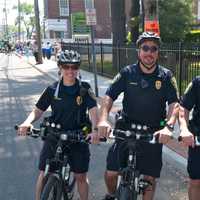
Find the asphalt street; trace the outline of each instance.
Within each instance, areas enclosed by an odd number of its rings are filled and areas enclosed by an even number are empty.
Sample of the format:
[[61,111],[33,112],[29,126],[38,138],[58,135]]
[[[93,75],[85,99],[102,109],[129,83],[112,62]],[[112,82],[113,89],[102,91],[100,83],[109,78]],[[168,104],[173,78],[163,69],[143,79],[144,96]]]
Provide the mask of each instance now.
[[[32,109],[36,101],[44,88],[52,82],[52,78],[48,76],[40,70],[40,71],[22,59],[14,55],[7,56],[9,55],[0,54],[0,136],[0,199],[9,200],[34,200],[34,189],[38,171],[37,168],[39,153],[41,149],[42,143],[39,139],[26,138],[18,137],[13,127],[23,121],[27,115]],[[178,162],[174,162],[170,154],[163,154],[163,168],[161,177],[158,181],[158,188],[157,188],[155,200],[187,200],[187,174],[185,169],[185,165]],[[90,184],[90,200],[100,200],[105,192],[105,187],[103,177],[105,166],[106,154],[111,142],[98,145],[91,145],[91,160],[89,176]],[[38,126],[39,122],[34,125]],[[47,115],[50,114],[48,110]],[[89,77],[85,77],[86,80]]]

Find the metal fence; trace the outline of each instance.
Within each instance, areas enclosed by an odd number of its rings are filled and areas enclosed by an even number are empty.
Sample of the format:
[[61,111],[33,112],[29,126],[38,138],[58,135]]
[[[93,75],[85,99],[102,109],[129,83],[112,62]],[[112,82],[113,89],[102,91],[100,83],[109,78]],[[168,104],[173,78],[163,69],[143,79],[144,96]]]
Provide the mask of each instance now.
[[[187,86],[194,76],[200,75],[200,44],[192,44],[174,43],[172,44],[162,44],[160,51],[159,64],[171,69],[175,76],[177,81],[180,95],[181,93],[182,95]],[[130,46],[122,47],[118,47],[120,46],[115,47],[110,44],[105,44],[99,43],[101,44],[95,44],[96,60],[97,72],[101,75],[110,77],[114,77],[121,68],[129,64],[137,62],[137,52],[136,47]],[[92,51],[90,43],[61,43],[62,49],[73,49],[78,51],[81,53],[82,63],[81,67],[86,70],[93,71],[92,60]]]

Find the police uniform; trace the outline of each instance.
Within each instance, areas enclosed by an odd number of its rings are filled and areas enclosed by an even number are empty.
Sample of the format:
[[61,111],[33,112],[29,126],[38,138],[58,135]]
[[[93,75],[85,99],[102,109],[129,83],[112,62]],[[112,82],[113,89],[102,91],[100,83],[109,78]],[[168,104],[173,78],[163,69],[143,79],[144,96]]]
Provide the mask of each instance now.
[[[190,119],[189,124],[189,129],[194,135],[199,136],[200,136],[200,76],[197,76],[197,77],[193,79],[193,81],[189,84],[181,101],[181,105],[189,111],[193,109],[191,121]],[[196,148],[189,147],[188,154],[188,165],[187,167],[190,178],[195,179],[200,179],[200,172],[199,168],[200,162],[200,147],[194,147]]]
[[[117,98],[119,94],[123,92],[124,94],[123,102],[122,119],[124,120],[126,129],[128,124],[133,122],[142,124],[156,129],[157,130],[161,129],[160,124],[166,117],[166,102],[170,104],[178,101],[177,88],[176,82],[173,76],[171,71],[163,67],[158,65],[153,73],[149,74],[143,73],[138,63],[133,65],[128,66],[122,69],[119,74],[115,77],[111,86],[107,89],[106,93],[113,101]],[[142,142],[141,142],[140,146],[142,150],[139,157],[138,161],[138,165],[141,173],[147,175],[155,177],[159,177],[162,166],[162,144],[156,144],[154,145]],[[121,166],[126,163],[125,162],[127,155],[126,153],[122,153],[119,161],[120,143],[122,142],[115,142],[109,151],[107,158],[107,169],[110,170],[118,171]],[[123,157],[121,160],[121,156]]]
[[[50,86],[46,88],[36,104],[36,107],[45,112],[50,105],[52,111],[50,119],[56,124],[60,124],[62,130],[72,130],[80,128],[81,123],[84,123],[86,119],[86,111],[96,106],[97,106],[96,101],[92,96],[89,91],[91,91],[91,88],[89,84],[85,82],[81,82],[82,84],[82,88],[86,91],[84,95],[80,96],[80,85],[78,79],[73,86],[64,86],[61,80],[59,89],[57,97],[55,93],[58,83],[56,82]],[[70,152],[72,152],[69,157],[70,159],[70,164],[73,172],[79,173],[83,173],[88,171],[89,161],[90,156],[89,147],[87,144],[78,143],[76,144],[70,144]],[[46,140],[44,143],[40,156],[39,167],[40,170],[44,170],[45,168],[46,159],[54,157],[56,144]],[[80,122],[78,119],[78,113],[80,113]]]

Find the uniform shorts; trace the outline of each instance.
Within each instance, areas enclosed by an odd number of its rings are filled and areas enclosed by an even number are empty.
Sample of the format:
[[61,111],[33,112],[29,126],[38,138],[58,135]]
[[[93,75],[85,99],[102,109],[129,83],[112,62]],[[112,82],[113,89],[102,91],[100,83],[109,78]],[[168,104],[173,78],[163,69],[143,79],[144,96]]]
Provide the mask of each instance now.
[[196,148],[189,147],[188,154],[188,163],[187,168],[189,176],[192,179],[200,179],[200,147],[194,147]]
[[[139,169],[139,170],[141,174],[151,176],[156,178],[160,177],[160,174],[162,166],[162,144],[151,144],[144,142],[139,142],[137,148],[138,152],[137,161],[137,167],[135,168]],[[107,159],[107,170],[114,171],[119,171],[119,169],[127,166],[128,152],[126,146],[123,142],[119,141],[116,141],[110,148],[108,152]]]
[[[69,155],[69,164],[71,168],[72,171],[76,173],[85,173],[88,171],[89,167],[90,155],[89,146],[88,144],[78,143],[72,143],[70,144],[69,145],[70,152]],[[39,170],[43,171],[45,170],[46,160],[54,157],[56,149],[56,145],[54,142],[47,140],[45,140],[40,154],[39,163]],[[50,165],[50,171],[52,171],[56,169],[56,166],[54,165]]]

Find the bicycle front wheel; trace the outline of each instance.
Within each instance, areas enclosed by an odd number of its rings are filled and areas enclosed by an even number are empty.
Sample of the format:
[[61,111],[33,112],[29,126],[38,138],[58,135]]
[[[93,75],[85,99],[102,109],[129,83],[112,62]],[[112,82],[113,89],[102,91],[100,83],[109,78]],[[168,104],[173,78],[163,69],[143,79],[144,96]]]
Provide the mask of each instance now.
[[63,191],[63,187],[62,182],[58,177],[54,175],[50,175],[48,179],[46,184],[45,185],[41,195],[41,200],[64,200],[62,193]]
[[127,186],[120,184],[117,191],[117,200],[137,200],[137,197],[138,195],[136,191],[133,191],[126,185]]

